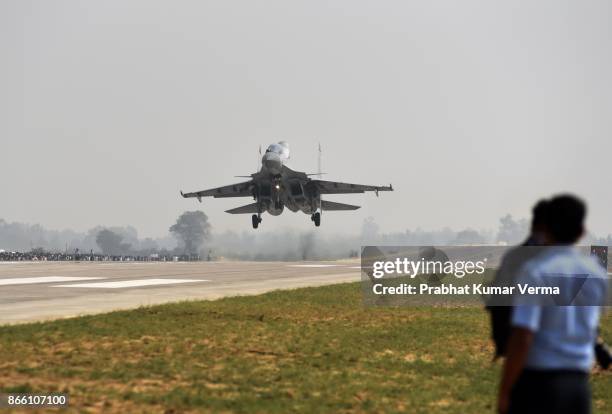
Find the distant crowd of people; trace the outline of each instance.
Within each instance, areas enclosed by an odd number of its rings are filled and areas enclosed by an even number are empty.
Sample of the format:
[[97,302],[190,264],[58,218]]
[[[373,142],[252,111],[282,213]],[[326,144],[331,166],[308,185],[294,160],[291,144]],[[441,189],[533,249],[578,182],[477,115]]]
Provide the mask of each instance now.
[[73,252],[69,253],[47,252],[38,252],[34,251],[28,252],[0,251],[0,262],[31,261],[90,261],[113,262],[160,262],[183,261],[198,261],[203,259],[198,255],[161,255],[157,254],[145,255],[108,255],[91,252],[87,253]]

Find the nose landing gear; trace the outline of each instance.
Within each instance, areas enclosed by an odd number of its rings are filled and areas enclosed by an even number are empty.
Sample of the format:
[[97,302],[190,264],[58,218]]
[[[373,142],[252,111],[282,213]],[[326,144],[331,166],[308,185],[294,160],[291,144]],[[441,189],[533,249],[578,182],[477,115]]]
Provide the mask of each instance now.
[[259,224],[262,220],[260,216],[260,215],[253,214],[252,217],[252,225],[254,229],[257,229]]
[[312,214],[311,219],[314,223],[316,227],[318,227],[320,226],[321,218],[320,212],[315,212],[317,213]]

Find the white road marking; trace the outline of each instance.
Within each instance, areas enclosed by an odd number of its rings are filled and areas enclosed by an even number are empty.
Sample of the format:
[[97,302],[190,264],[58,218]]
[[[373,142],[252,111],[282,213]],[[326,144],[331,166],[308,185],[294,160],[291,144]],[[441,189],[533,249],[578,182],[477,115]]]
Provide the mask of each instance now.
[[208,282],[211,280],[199,279],[138,279],[136,280],[132,280],[108,282],[88,283],[58,285],[52,286],[55,287],[88,288],[108,288],[112,289],[121,288],[138,287],[158,285],[178,284],[183,283]]
[[45,264],[48,262],[42,261],[0,261],[0,264],[13,264],[13,265],[17,264],[22,265],[33,264],[37,264],[41,263]]
[[155,265],[161,263],[174,263],[172,262],[148,262],[136,261],[114,262],[92,261],[91,263],[95,264],[106,265],[114,265],[112,266],[121,265]]
[[46,283],[67,282],[87,280],[105,279],[101,277],[73,277],[51,276],[46,276],[44,277],[28,277],[18,278],[0,279],[0,286],[5,285],[37,284]]
[[[59,263],[61,262],[51,261],[46,261],[42,260],[38,261],[28,260],[23,260],[21,261],[0,261],[0,264],[21,264],[25,265],[32,264],[46,264],[55,263]],[[68,262],[63,262],[66,263]]]
[[316,268],[335,267],[339,266],[341,265],[331,264],[303,264],[299,265],[289,265],[286,267],[290,267],[309,268]]

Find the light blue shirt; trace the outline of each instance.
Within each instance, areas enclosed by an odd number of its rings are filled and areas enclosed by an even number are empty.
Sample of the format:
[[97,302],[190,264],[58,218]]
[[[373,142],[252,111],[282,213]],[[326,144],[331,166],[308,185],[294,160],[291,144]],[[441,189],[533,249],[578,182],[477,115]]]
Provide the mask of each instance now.
[[[551,297],[547,303],[540,302],[532,304],[515,306],[511,325],[528,329],[535,333],[526,364],[528,368],[551,370],[558,369],[589,371],[593,365],[595,343],[601,308],[595,304],[605,304],[608,279],[607,272],[595,259],[584,254],[572,247],[552,247],[545,252],[526,263],[522,270],[517,283],[527,283],[533,286],[550,286],[550,280],[561,288],[560,292],[574,291],[577,295],[571,295],[569,302],[560,301],[570,306],[559,306],[560,299]],[[574,306],[575,303],[585,303],[593,306]]]

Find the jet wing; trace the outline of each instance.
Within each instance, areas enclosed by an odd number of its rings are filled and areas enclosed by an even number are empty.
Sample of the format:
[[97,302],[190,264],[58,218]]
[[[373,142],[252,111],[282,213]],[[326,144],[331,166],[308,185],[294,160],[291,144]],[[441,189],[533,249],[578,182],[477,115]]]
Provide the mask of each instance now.
[[351,210],[355,210],[360,208],[360,206],[353,205],[340,203],[336,202],[333,202],[325,200],[321,200],[321,209],[324,211],[336,211]]
[[258,207],[258,203],[253,203],[243,206],[242,206],[228,210],[226,210],[227,213],[234,214],[244,214],[255,213],[259,213]]
[[181,192],[181,195],[185,198],[197,198],[200,202],[202,197],[212,197],[216,198],[235,197],[248,197],[253,195],[252,190],[253,180],[245,182],[204,190],[196,192],[186,193]]
[[312,180],[307,184],[310,186],[316,186],[320,194],[338,194],[359,193],[363,193],[367,191],[373,191],[377,193],[380,191],[393,191],[392,185],[386,186],[376,186],[356,184],[319,180]]

